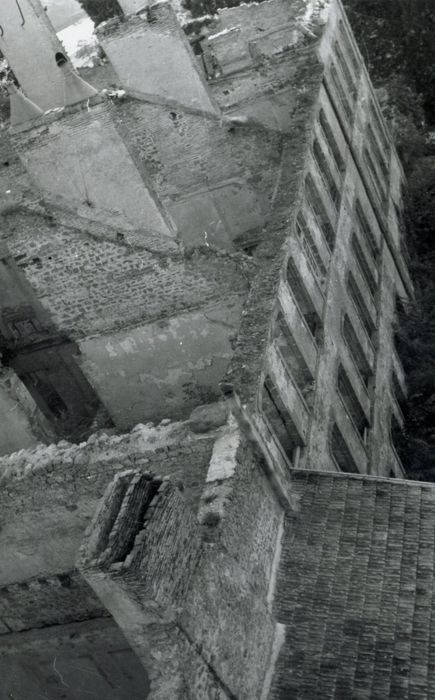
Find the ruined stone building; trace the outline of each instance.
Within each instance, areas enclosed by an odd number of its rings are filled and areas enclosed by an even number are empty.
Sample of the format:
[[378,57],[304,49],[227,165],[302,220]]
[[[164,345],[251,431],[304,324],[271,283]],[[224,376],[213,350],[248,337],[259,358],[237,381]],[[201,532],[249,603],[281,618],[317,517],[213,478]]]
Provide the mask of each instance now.
[[66,699],[263,700],[435,697],[434,628],[430,615],[434,579],[435,493],[433,485],[409,482],[394,447],[394,433],[401,428],[406,386],[394,343],[397,310],[412,295],[401,226],[403,172],[366,70],[339,0],[274,0],[232,7],[196,20],[172,3],[119,0],[123,13],[96,28],[107,63],[94,71],[95,86],[76,73],[38,0],[0,0],[0,48],[11,68],[10,116],[0,138],[0,502],[0,700]]

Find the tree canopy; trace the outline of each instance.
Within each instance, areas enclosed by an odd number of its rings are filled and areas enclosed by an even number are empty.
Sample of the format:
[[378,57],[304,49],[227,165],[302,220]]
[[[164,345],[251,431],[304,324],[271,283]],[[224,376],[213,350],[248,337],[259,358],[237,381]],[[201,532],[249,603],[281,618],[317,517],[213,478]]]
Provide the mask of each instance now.
[[409,395],[404,410],[406,426],[399,437],[399,449],[404,464],[410,475],[435,481],[435,143],[430,131],[435,125],[435,8],[432,0],[345,0],[345,7],[374,84],[385,94],[383,108],[395,135],[396,141],[408,178],[405,219],[410,261],[409,265],[415,288],[415,298],[400,317],[396,335],[398,348],[407,376]]
[[121,8],[116,0],[78,0],[80,4],[96,25],[103,21],[122,14]]

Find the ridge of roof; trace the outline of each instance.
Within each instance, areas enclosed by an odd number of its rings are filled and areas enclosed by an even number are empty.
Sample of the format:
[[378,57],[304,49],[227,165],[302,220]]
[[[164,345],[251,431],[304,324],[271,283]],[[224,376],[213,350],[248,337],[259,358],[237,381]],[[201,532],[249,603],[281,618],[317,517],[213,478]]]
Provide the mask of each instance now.
[[306,476],[307,480],[310,478],[315,478],[326,477],[340,479],[359,481],[379,482],[381,483],[385,482],[395,486],[417,486],[421,488],[427,487],[435,490],[435,483],[426,481],[385,477],[367,474],[359,474],[343,472],[338,472],[322,470],[302,469],[291,470],[291,475],[290,479],[292,482],[297,481],[302,481],[302,477]]

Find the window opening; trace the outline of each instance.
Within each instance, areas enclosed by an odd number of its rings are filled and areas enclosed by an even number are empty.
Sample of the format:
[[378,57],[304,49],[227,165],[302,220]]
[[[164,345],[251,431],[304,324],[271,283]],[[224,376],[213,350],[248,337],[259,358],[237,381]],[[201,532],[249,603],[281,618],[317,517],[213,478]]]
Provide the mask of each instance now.
[[335,43],[335,52],[337,59],[338,64],[341,70],[344,77],[347,88],[352,102],[354,102],[356,97],[357,91],[357,87],[355,82],[350,72],[348,67],[347,62],[343,54],[339,45],[338,40]]
[[283,403],[278,391],[275,386],[270,377],[267,376],[263,386],[261,404],[264,415],[290,462],[294,462],[295,451],[304,445],[289,414]]
[[333,156],[335,162],[340,173],[344,173],[345,169],[345,164],[338,145],[333,133],[333,131],[326,117],[325,113],[322,108],[319,113],[319,122],[323,136]]
[[363,152],[363,159],[366,166],[370,174],[372,182],[374,186],[375,192],[378,198],[382,201],[385,199],[386,191],[386,185],[381,180],[379,176],[370,153],[367,147],[364,147]]
[[382,144],[383,149],[385,153],[389,153],[390,149],[389,141],[385,134],[384,128],[381,119],[378,114],[378,112],[372,101],[369,108],[369,112],[371,120],[374,124],[378,135]]
[[333,458],[340,470],[340,471],[352,473],[359,473],[359,472],[351,453],[340,431],[335,423],[334,423],[332,427],[330,445],[331,453]]
[[342,106],[342,110],[349,123],[352,123],[353,110],[347,98],[345,91],[339,78],[338,73],[335,66],[332,63],[330,70],[330,75],[335,91],[338,96]]
[[61,52],[57,52],[55,55],[55,59],[57,66],[59,66],[60,67],[68,62],[66,56]]
[[310,230],[303,214],[300,212],[297,217],[296,224],[296,228],[298,236],[310,262],[313,269],[313,272],[318,280],[320,285],[323,286],[327,270],[318,251],[318,249],[315,243]]
[[337,390],[345,406],[346,411],[351,419],[353,424],[365,445],[367,440],[369,425],[362,407],[347,375],[342,365],[340,364],[338,369],[337,384]]
[[355,209],[356,217],[359,229],[363,234],[375,261],[377,261],[379,253],[379,246],[364,212],[360,200],[357,199]]
[[361,68],[361,63],[351,43],[350,37],[341,19],[339,22],[339,33],[341,41],[348,56],[352,65],[354,71],[356,75],[359,75]]
[[400,410],[402,413],[406,407],[406,396],[399,381],[398,377],[394,368],[393,367],[391,377],[391,381],[394,398],[395,398]]
[[295,300],[300,312],[304,319],[313,337],[318,341],[320,337],[322,326],[322,322],[317,312],[293,259],[290,257],[287,268],[287,281],[291,292]]
[[390,418],[390,439],[392,446],[394,450],[399,452],[399,454],[404,441],[403,436],[403,427],[397,419],[393,411],[391,411]]
[[362,249],[355,233],[352,233],[351,244],[352,251],[364,279],[372,296],[373,297],[377,291],[378,287],[377,281]]
[[315,184],[311,175],[307,175],[305,182],[306,200],[311,209],[316,220],[331,250],[333,248],[335,241],[335,232],[323,203],[319,192]]
[[30,389],[33,388],[32,395],[38,397],[38,402],[42,399],[51,415],[58,419],[62,419],[66,417],[68,413],[68,409],[65,403],[50,381],[48,380],[45,372],[28,372],[25,377],[26,381],[25,382]]
[[401,330],[404,321],[407,315],[407,313],[404,301],[398,294],[396,294],[395,303],[395,307],[394,316],[392,324],[393,330],[393,338],[395,347],[400,356],[402,350],[401,343]]
[[347,285],[349,295],[356,307],[358,314],[369,337],[371,339],[376,328],[370,314],[364,301],[354,277],[353,278],[352,272],[348,272]]
[[333,203],[335,210],[340,206],[340,194],[330,168],[327,158],[322,149],[318,140],[314,138],[313,147],[313,155],[319,171],[324,182],[327,191]]
[[274,339],[277,347],[299,390],[308,406],[312,407],[314,396],[314,379],[308,366],[294,339],[290,329],[284,317],[283,313],[279,311],[274,328]]
[[342,334],[345,342],[349,350],[352,359],[361,377],[366,388],[368,388],[371,376],[373,376],[371,368],[364,351],[358,339],[358,337],[347,314],[343,318]]
[[389,175],[389,169],[387,163],[387,158],[381,151],[371,125],[368,123],[367,131],[367,135],[370,146],[377,162],[380,170],[384,179],[388,181]]

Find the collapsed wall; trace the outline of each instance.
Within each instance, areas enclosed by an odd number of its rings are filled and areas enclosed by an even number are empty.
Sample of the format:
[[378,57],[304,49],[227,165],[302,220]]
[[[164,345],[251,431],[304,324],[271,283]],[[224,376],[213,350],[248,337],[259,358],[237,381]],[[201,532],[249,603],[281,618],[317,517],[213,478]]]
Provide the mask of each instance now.
[[[73,567],[75,555],[86,527],[108,483],[117,472],[127,468],[152,469],[158,474],[171,476],[184,484],[186,498],[193,509],[197,509],[216,435],[214,431],[225,422],[225,412],[218,412],[215,423],[204,420],[200,423],[165,423],[159,427],[138,425],[130,434],[121,435],[95,434],[85,443],[71,444],[65,441],[47,446],[41,445],[0,458],[1,516],[0,544],[3,564],[0,576],[0,585],[6,585],[38,576],[48,576],[70,571]],[[195,433],[190,428],[197,425],[202,432]]]
[[[2,526],[0,530],[2,565],[0,588],[0,631],[6,645],[0,643],[0,657],[7,653],[8,644],[18,644],[16,633],[38,635],[38,630],[76,627],[78,649],[83,635],[112,615],[146,668],[155,698],[180,697],[186,683],[192,687],[192,697],[202,697],[206,687],[220,698],[255,698],[266,680],[276,633],[270,610],[284,513],[260,460],[223,407],[216,405],[197,409],[185,423],[164,422],[159,427],[139,425],[127,435],[96,434],[85,443],[74,445],[65,442],[19,452],[0,459]],[[142,639],[138,636],[128,612],[132,572],[137,578],[132,600],[140,616],[145,615]],[[74,564],[86,527],[88,534],[77,572]],[[99,513],[89,526],[99,500]],[[125,560],[136,564],[124,567]],[[174,674],[167,673],[173,663]]]

